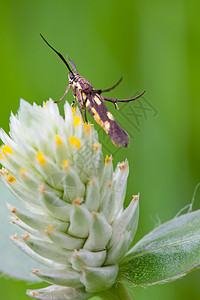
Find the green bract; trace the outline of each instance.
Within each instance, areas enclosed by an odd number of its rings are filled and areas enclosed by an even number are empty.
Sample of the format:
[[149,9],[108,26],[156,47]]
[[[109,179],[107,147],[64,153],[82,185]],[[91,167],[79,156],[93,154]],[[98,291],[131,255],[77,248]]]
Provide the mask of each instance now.
[[123,280],[128,281],[135,285],[145,286],[155,284],[162,283],[176,279],[199,267],[200,265],[200,210],[195,211],[173,219],[166,223],[161,225],[148,234],[143,238],[130,250],[120,266],[120,276]]
[[85,299],[112,287],[117,280],[119,269],[118,264],[124,257],[133,239],[138,224],[138,196],[134,196],[129,206],[124,210],[123,205],[126,189],[126,184],[129,170],[127,161],[118,164],[113,174],[112,158],[107,156],[104,161],[97,134],[92,125],[83,122],[79,111],[72,108],[67,102],[64,108],[65,118],[61,117],[56,104],[51,99],[41,107],[35,104],[32,106],[21,99],[20,109],[16,117],[12,114],[10,120],[10,137],[1,129],[1,138],[3,142],[0,152],[0,161],[3,166],[1,173],[1,177],[11,191],[23,205],[25,210],[8,204],[10,211],[14,216],[10,219],[26,232],[21,238],[16,235],[11,237],[12,241],[27,254],[47,267],[41,270],[33,269],[33,274],[52,285],[44,289],[27,292],[30,296],[41,299]]

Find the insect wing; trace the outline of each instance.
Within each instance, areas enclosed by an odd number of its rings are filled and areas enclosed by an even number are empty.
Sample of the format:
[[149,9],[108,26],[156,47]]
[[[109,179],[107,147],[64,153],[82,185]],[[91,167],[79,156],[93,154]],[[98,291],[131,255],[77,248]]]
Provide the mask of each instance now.
[[117,146],[122,146],[127,147],[129,142],[129,137],[125,130],[119,125],[104,103],[103,98],[101,95],[97,94],[91,95],[93,94],[88,94],[86,105],[88,111],[94,119],[105,131],[110,137],[113,143]]

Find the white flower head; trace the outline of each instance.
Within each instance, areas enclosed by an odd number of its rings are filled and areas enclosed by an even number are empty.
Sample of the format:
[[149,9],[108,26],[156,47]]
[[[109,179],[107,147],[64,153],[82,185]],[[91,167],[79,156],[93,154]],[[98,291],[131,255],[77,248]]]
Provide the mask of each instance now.
[[118,274],[118,264],[124,257],[133,239],[138,224],[138,196],[134,196],[128,207],[124,211],[123,206],[129,169],[127,161],[118,164],[113,174],[112,157],[106,156],[104,161],[97,133],[92,124],[83,123],[80,112],[71,107],[66,101],[64,108],[64,119],[59,113],[57,105],[50,99],[42,107],[35,104],[31,105],[22,99],[18,115],[11,115],[9,136],[1,129],[0,137],[4,144],[0,149],[1,176],[12,192],[24,206],[24,210],[9,206],[11,212],[15,215],[11,220],[27,232],[20,238],[14,235],[11,240],[27,254],[47,267],[42,270],[34,270],[33,274],[52,285],[44,289],[28,291],[28,295],[40,299],[87,299],[98,293],[110,288],[117,282]]

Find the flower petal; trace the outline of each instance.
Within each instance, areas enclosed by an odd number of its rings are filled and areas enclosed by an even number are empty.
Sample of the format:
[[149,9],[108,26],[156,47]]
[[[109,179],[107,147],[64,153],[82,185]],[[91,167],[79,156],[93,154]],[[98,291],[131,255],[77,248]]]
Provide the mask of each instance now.
[[[30,270],[34,268],[34,267],[38,268],[42,268],[43,266],[32,259],[22,252],[10,241],[9,237],[13,232],[13,225],[9,223],[8,215],[8,211],[6,205],[6,201],[10,201],[14,204],[19,203],[10,192],[4,183],[0,179],[0,216],[1,224],[0,237],[1,241],[0,246],[0,271],[3,273],[18,279],[30,281],[35,281],[35,278],[30,274]],[[19,229],[16,230],[19,234],[23,232]]]
[[36,290],[27,290],[27,295],[33,298],[44,300],[77,300],[88,299],[92,296],[91,294],[84,291],[84,289],[80,289],[69,287],[65,287],[53,285],[50,286],[45,288],[44,288]]

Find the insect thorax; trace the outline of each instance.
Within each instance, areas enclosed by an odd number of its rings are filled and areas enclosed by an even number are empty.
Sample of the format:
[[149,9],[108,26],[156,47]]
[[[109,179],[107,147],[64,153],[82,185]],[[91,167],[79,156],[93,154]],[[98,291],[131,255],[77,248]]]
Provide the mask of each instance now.
[[82,108],[85,108],[87,99],[87,92],[85,92],[88,88],[93,89],[93,87],[91,83],[87,80],[78,74],[77,74],[74,79],[72,83],[71,84],[71,88],[74,96],[77,100]]

